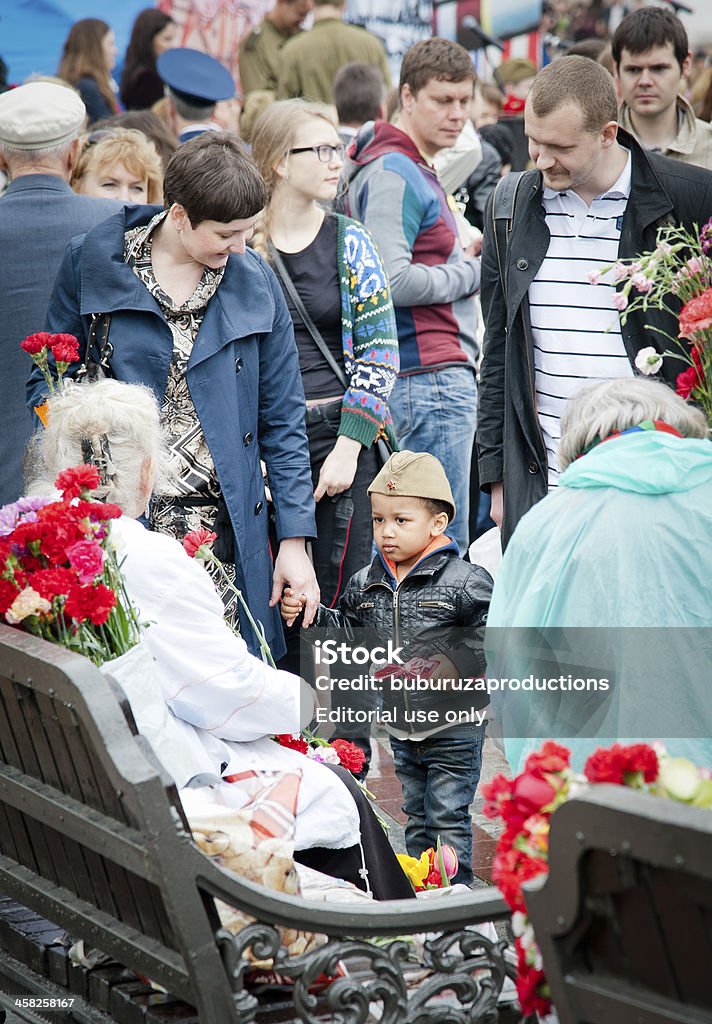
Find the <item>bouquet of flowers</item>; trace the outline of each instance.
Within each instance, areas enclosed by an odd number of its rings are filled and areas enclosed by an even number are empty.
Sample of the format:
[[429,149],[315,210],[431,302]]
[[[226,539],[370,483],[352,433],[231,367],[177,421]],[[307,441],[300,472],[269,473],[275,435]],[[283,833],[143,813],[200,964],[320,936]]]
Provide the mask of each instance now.
[[[679,330],[676,339],[657,328],[649,327],[670,338],[675,347],[661,355],[653,346],[644,348],[636,356],[635,366],[643,375],[654,375],[661,368],[664,356],[684,361],[688,367],[676,377],[676,394],[700,404],[708,420],[712,425],[712,218],[701,229],[690,232],[678,226],[662,227],[658,232],[656,249],[631,260],[620,261],[613,265],[613,280],[622,286],[613,298],[623,324],[633,310],[653,308],[668,312],[678,320]],[[607,267],[591,275],[592,284],[598,283],[601,275],[612,268]],[[679,313],[669,305],[671,298],[682,304]]]
[[[41,370],[51,395],[61,387],[63,377],[70,365],[79,359],[79,344],[77,338],[70,334],[51,334],[44,331],[27,336],[20,344],[21,348],[30,356],[35,364]],[[44,406],[39,406],[34,409],[46,427]],[[49,362],[49,355],[53,356],[56,374],[56,380],[50,369]]]
[[99,472],[95,466],[82,465],[62,471],[56,479],[56,486],[62,495],[61,500],[46,498],[24,498],[0,509],[0,615],[10,624],[84,655],[98,665],[119,657],[137,644],[140,638],[140,622],[126,592],[116,553],[110,541],[110,521],[123,514],[117,505],[91,500],[90,492],[100,486]]
[[397,854],[397,858],[404,872],[408,877],[415,892],[451,887],[451,880],[457,873],[459,864],[457,855],[453,847],[441,844],[439,835],[436,848],[430,848],[424,851],[418,859],[405,854]]
[[308,757],[319,762],[340,765],[353,774],[358,775],[364,767],[365,755],[362,749],[352,742],[342,739],[335,739],[330,742],[312,734],[307,730],[299,734],[278,734],[273,737],[281,745],[294,749]]
[[551,1000],[541,956],[532,927],[528,920],[522,889],[523,883],[548,872],[548,842],[551,814],[585,783],[604,783],[628,786],[701,807],[712,808],[712,777],[710,772],[699,769],[686,758],[669,757],[662,746],[639,743],[627,746],[615,744],[610,748],[598,748],[586,761],[583,778],[575,776],[570,766],[570,753],[567,747],[547,740],[540,750],[528,756],[523,772],[511,780],[499,773],[483,789],[485,799],[484,814],[491,818],[500,818],[506,826],[498,841],[492,876],[513,912],[512,921],[517,957],[517,989],[522,1012],[526,1015],[537,1013],[545,1015],[551,1011]]

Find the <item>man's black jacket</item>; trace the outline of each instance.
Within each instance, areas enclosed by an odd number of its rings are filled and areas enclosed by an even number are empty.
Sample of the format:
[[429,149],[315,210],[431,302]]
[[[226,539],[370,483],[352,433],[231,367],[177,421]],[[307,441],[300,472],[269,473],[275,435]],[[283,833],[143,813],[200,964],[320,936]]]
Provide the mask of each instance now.
[[[506,259],[506,301],[500,282],[490,200],[485,218],[481,284],[482,309],[485,331],[480,379],[477,437],[480,482],[485,490],[494,482],[504,481],[504,518],[501,541],[505,546],[521,516],[547,493],[547,457],[536,411],[533,345],[527,291],[546,255],[550,241],[542,201],[542,179],[539,171],[530,171],[522,178]],[[632,152],[632,189],[623,220],[618,258],[630,258],[655,248],[659,227],[669,222],[690,228],[704,224],[712,215],[712,172],[644,151],[630,135],[619,129],[618,140]],[[676,318],[658,310],[631,313],[622,329],[623,341],[632,365],[640,348],[652,346],[662,353],[672,347],[672,341],[649,327],[659,327],[675,338],[678,329]],[[663,363],[663,376],[672,384],[685,365],[668,358]]]

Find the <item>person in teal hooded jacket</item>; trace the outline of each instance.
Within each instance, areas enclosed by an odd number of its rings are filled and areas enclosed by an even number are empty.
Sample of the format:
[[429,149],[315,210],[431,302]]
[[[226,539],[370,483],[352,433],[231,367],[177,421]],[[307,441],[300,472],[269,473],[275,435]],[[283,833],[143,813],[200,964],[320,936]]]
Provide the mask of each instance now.
[[[660,382],[633,378],[595,383],[570,401],[562,423],[560,485],[522,518],[505,553],[496,581],[488,619],[488,675],[492,678],[533,678],[529,688],[492,690],[503,734],[506,755],[514,772],[520,770],[527,755],[549,736],[569,743],[576,769],[596,747],[618,740],[662,740],[670,754],[689,756],[700,765],[712,767],[712,711],[706,671],[712,645],[712,446],[704,415]],[[541,683],[564,675],[557,691]],[[577,691],[572,680],[586,679],[586,686]]]

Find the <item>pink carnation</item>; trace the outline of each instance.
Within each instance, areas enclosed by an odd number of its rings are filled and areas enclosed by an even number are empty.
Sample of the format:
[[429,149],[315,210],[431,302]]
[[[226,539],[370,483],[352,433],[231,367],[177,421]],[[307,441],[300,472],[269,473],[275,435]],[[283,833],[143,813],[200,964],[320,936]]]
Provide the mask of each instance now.
[[653,282],[642,273],[637,273],[632,276],[631,281],[632,285],[638,292],[646,294],[652,290],[653,286]]
[[84,540],[76,543],[66,550],[70,564],[75,571],[82,585],[89,585],[102,573],[104,562],[104,553],[100,545],[95,540]]
[[708,288],[705,292],[693,298],[682,307],[679,319],[679,333],[680,337],[692,338],[696,332],[709,328],[712,324],[712,288]]

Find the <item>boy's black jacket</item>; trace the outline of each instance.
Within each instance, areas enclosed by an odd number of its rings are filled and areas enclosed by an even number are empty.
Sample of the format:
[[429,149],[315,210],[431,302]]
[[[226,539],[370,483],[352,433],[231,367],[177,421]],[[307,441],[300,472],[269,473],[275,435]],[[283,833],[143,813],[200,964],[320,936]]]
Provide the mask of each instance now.
[[314,626],[347,630],[351,627],[373,629],[383,641],[389,639],[405,648],[404,658],[418,654],[423,657],[445,652],[463,676],[481,676],[485,668],[482,652],[482,640],[493,584],[492,577],[484,568],[461,560],[454,543],[429,554],[394,588],[394,580],[380,555],[351,578],[335,609],[319,606]]

